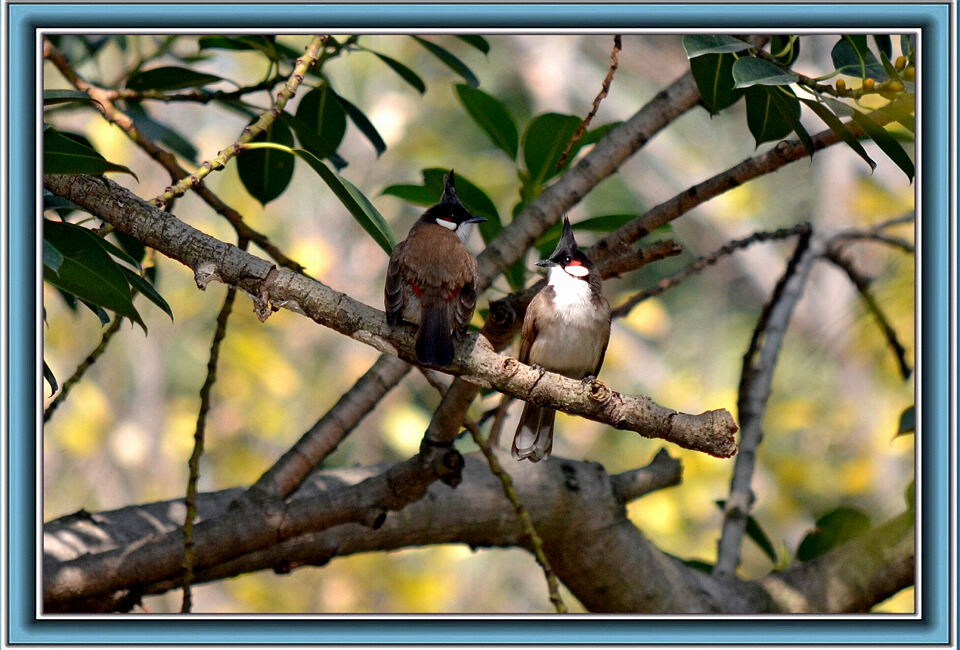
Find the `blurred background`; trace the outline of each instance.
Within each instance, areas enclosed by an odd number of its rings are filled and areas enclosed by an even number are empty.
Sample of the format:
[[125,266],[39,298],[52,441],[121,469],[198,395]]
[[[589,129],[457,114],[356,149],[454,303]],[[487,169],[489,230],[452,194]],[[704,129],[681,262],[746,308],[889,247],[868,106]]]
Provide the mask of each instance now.
[[[914,383],[901,380],[893,356],[853,286],[836,267],[818,264],[794,316],[775,375],[754,484],[757,520],[777,548],[781,569],[820,514],[840,506],[858,507],[877,524],[904,510],[903,494],[914,475],[914,436],[895,437],[901,412],[914,403]],[[105,353],[43,429],[43,519],[183,496],[214,323],[227,289],[216,282],[200,293],[188,268],[157,255],[158,289],[173,309],[175,322],[150,304],[137,301],[150,333],[125,323]],[[224,342],[201,465],[201,491],[247,485],[254,481],[367,370],[379,353],[284,309],[261,325],[247,296],[238,296]],[[725,407],[736,416],[736,394],[742,362],[755,322],[794,247],[794,239],[753,245],[640,306],[615,324],[600,380],[618,391],[648,395],[664,406],[692,413]],[[516,167],[467,116],[454,91],[458,78],[408,36],[363,36],[361,43],[402,61],[428,81],[421,96],[370,53],[356,52],[328,62],[323,70],[338,93],[363,109],[388,145],[381,157],[351,124],[338,153],[350,163],[341,173],[369,196],[402,240],[422,209],[380,192],[393,183],[421,184],[421,168],[451,168],[486,189],[506,224],[518,199]],[[322,568],[305,568],[283,576],[263,572],[194,588],[194,612],[423,612],[518,613],[551,611],[541,570],[526,551],[447,546],[337,558]],[[830,229],[878,223],[912,211],[915,188],[881,152],[864,143],[879,166],[874,172],[845,145],[831,147],[709,201],[673,223],[671,236],[684,244],[685,253],[604,285],[612,306],[734,239],[803,222]],[[312,276],[380,310],[387,257],[308,167],[298,162],[290,189],[264,207],[241,187],[234,164],[207,177],[207,185]],[[505,101],[521,126],[543,111],[586,116],[609,67],[613,35],[490,35],[487,56],[444,34],[427,37],[456,53],[478,76],[483,90]],[[609,213],[639,213],[758,153],[740,103],[714,117],[696,107],[659,134],[569,213],[572,222]],[[631,503],[630,517],[660,548],[679,557],[714,562],[722,514],[715,501],[727,497],[733,462],[665,445],[684,464],[683,483]],[[405,459],[415,453],[439,396],[416,371],[405,378],[323,464],[332,467]],[[625,35],[615,78],[592,126],[628,119],[656,93],[690,69],[679,36]],[[664,443],[560,414],[554,456],[597,461],[612,474],[645,465]],[[159,195],[170,182],[165,172],[90,108],[47,112],[46,121],[88,137],[104,157],[137,173],[110,177],[145,198]],[[857,268],[876,279],[872,288],[914,363],[914,258],[873,243],[851,247]],[[101,322],[88,310],[72,313],[52,288],[44,285],[43,357],[61,383],[101,340]],[[239,136],[246,119],[214,105],[148,103],[153,118],[181,129],[207,161]],[[77,70],[89,80],[106,86],[123,75],[136,51],[156,49],[159,37],[137,36],[123,52],[113,44]],[[211,52],[196,67],[246,85],[266,75],[262,59],[243,52]],[[235,244],[232,228],[189,192],[174,205],[177,217],[213,236]],[[797,70],[813,77],[829,69],[832,37],[806,37]],[[775,567],[753,542],[744,541],[742,577],[760,577]],[[150,612],[180,611],[179,591],[145,600]],[[879,606],[878,611],[914,611],[912,589]],[[44,89],[72,88],[49,62],[44,66]],[[502,278],[478,300],[479,309],[510,291]],[[185,36],[173,46],[180,55],[196,54],[196,40]],[[513,403],[502,440],[508,443],[521,407]],[[473,405],[474,416],[497,405],[496,393]],[[277,39],[301,52],[309,37],[289,36]],[[59,45],[69,56],[83,45],[63,36]],[[825,128],[815,117],[803,115],[810,134]],[[477,450],[468,436],[457,444],[465,454]],[[586,232],[577,236],[584,247],[598,238]],[[584,611],[568,592],[562,592],[574,611]],[[912,240],[912,223],[896,233]],[[536,251],[526,260],[533,280]]]

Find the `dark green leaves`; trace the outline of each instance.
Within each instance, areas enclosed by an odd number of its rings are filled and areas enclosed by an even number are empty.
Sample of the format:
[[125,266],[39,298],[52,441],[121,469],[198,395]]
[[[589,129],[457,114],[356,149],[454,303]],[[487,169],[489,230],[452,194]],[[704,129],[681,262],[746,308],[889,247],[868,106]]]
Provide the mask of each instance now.
[[[528,127],[523,137],[523,158],[529,177],[529,185],[534,188],[542,188],[545,182],[558,173],[557,164],[562,153],[580,125],[581,120],[576,116],[553,113],[546,113],[535,118]],[[580,142],[571,149],[567,164],[576,156]]]
[[396,237],[389,225],[382,215],[362,192],[346,179],[329,169],[326,164],[311,153],[301,149],[297,149],[292,152],[309,164],[312,169],[317,173],[360,225],[389,255],[397,242]]
[[751,44],[742,39],[726,35],[687,35],[682,38],[682,43],[688,59],[707,54],[727,53],[744,51],[753,48]]
[[[494,203],[481,188],[458,173],[455,178],[457,194],[463,204],[472,214],[485,217],[488,221],[478,224],[483,241],[488,242],[502,229],[501,219]],[[444,191],[444,177],[450,171],[438,168],[422,169],[423,185],[399,184],[389,186],[383,190],[383,194],[397,197],[415,205],[427,207],[438,202]]]
[[825,514],[816,521],[816,527],[806,535],[799,545],[796,555],[798,561],[805,562],[824,554],[843,543],[855,538],[868,530],[870,526],[870,519],[865,513],[852,508],[840,507]]
[[776,95],[781,92],[780,88],[757,85],[747,89],[746,93],[747,119],[748,126],[758,146],[765,142],[781,140],[789,135],[793,130],[792,122],[798,120],[800,115],[799,103],[794,95],[792,103],[788,101],[778,102]]
[[44,126],[43,155],[43,174],[85,174],[98,176],[108,172],[121,172],[130,174],[136,178],[135,174],[125,166],[110,162],[105,159],[95,150],[73,138],[67,136],[48,125]]
[[705,106],[712,116],[737,102],[744,94],[742,90],[735,88],[732,73],[732,69],[736,59],[732,54],[726,53],[719,54],[711,53],[691,59],[690,63],[692,73]]
[[[745,532],[750,539],[754,541],[763,552],[771,561],[775,566],[778,561],[777,553],[772,543],[767,535],[757,521],[752,515],[747,515],[747,519]],[[715,503],[722,511],[725,508],[726,500],[716,500]]]
[[412,86],[422,95],[426,90],[426,86],[422,79],[410,68],[391,57],[371,50],[378,58],[386,64],[405,81]]
[[139,72],[131,76],[127,81],[126,85],[127,89],[140,92],[150,90],[172,90],[188,88],[197,88],[224,80],[220,76],[197,72],[193,70],[176,66],[165,66]]
[[847,126],[828,108],[824,105],[812,100],[806,99],[800,100],[826,123],[829,128],[840,136],[843,141],[849,146],[863,159],[867,162],[871,169],[875,168],[876,164],[869,156],[857,138],[852,134]]
[[76,101],[80,101],[93,102],[92,98],[84,92],[75,90],[44,90],[43,95],[43,102],[44,106],[48,106]]
[[785,72],[777,65],[766,60],[753,57],[742,57],[733,64],[732,73],[735,88],[743,88],[758,84],[763,85],[788,85],[796,81],[795,77]]
[[915,432],[915,406],[911,406],[904,410],[900,417],[896,435],[897,437]]
[[471,117],[487,134],[496,146],[503,150],[513,161],[517,157],[519,136],[515,121],[503,102],[481,90],[472,88],[466,84],[457,84],[456,89],[457,95]]
[[128,282],[120,266],[107,251],[104,240],[85,228],[69,223],[44,220],[44,280],[53,286],[82,300],[109,309],[129,318],[146,329],[142,319],[133,304]]
[[[270,148],[268,149],[253,149],[245,152],[237,158],[238,173],[241,181],[249,193],[263,205],[277,198],[286,188],[292,177],[294,169],[294,156],[287,152]],[[290,130],[282,120],[275,120],[266,131],[254,138],[252,142],[272,142],[291,148],[294,142]]]
[[470,87],[476,88],[480,85],[478,79],[470,69],[466,65],[450,52],[444,48],[422,38],[414,35],[413,38],[427,50],[448,67],[462,77]]
[[853,116],[853,121],[864,130],[864,131],[893,162],[897,164],[912,182],[915,170],[914,164],[910,157],[898,141],[878,123],[863,113],[855,112]]
[[871,78],[878,82],[886,80],[888,76],[883,66],[868,48],[866,35],[846,35],[839,40],[831,51],[831,58],[836,69],[839,73],[864,79]]
[[294,129],[302,146],[317,157],[323,159],[336,152],[346,132],[346,111],[336,95],[330,88],[329,84],[324,83],[302,97],[296,111],[297,120],[293,122]]

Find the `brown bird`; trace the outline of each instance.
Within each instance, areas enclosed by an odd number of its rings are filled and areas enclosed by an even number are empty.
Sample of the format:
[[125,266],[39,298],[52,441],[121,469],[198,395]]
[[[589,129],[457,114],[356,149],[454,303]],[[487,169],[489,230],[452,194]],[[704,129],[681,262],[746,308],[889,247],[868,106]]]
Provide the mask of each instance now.
[[[563,234],[551,257],[536,264],[548,269],[548,284],[532,299],[524,317],[519,358],[522,362],[572,378],[588,381],[594,380],[601,368],[610,336],[611,317],[609,305],[601,292],[601,280],[591,261],[579,248],[574,238],[569,220],[565,216]],[[524,407],[512,446],[512,455],[516,460],[526,459],[537,462],[548,457],[552,448],[555,410],[527,402]]]
[[473,230],[472,224],[487,221],[484,217],[474,216],[462,205],[455,191],[454,174],[452,170],[445,180],[445,188],[440,202],[427,209],[412,227],[407,237],[393,249],[388,266],[385,285],[385,308],[388,324],[395,325],[402,319],[419,325],[416,348],[418,362],[443,367],[451,365],[455,356],[451,333],[454,329],[461,336],[465,334],[476,307],[477,266],[475,258],[464,245]]

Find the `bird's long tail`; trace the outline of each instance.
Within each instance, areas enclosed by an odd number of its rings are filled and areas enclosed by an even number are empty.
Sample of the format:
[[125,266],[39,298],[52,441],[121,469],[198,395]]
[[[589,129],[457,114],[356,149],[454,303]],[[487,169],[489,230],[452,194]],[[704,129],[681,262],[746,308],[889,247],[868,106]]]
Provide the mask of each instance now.
[[453,363],[454,351],[447,308],[425,307],[422,310],[416,347],[417,359],[424,364],[431,364],[445,368]]
[[544,407],[540,407],[530,403],[526,403],[521,416],[521,420],[516,432],[512,447],[512,455],[516,460],[529,459],[532,463],[548,458],[552,448],[554,423],[556,410]]

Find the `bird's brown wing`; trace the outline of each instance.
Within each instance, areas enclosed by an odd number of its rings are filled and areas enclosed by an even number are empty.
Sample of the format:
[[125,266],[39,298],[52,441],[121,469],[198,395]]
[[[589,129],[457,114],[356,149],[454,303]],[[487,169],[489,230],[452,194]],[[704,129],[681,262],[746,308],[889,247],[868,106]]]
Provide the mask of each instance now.
[[535,320],[531,315],[532,311],[537,303],[543,299],[543,291],[541,290],[533,298],[527,308],[522,327],[520,352],[519,353],[519,359],[522,363],[529,364],[529,357],[530,351],[537,334],[537,326]]
[[387,270],[385,283],[384,300],[385,310],[388,323],[394,325],[400,321],[403,308],[403,282],[401,278],[401,256],[405,241],[397,244],[391,255]]

